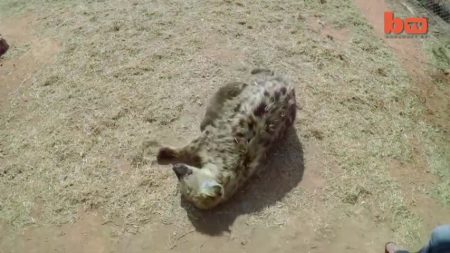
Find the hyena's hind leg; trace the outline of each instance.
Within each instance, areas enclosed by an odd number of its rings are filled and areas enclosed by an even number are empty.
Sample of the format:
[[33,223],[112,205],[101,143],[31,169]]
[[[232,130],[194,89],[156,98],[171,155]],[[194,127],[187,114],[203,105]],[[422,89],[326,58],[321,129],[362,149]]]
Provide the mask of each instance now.
[[234,98],[238,96],[247,85],[247,84],[240,82],[232,82],[223,86],[215,93],[213,97],[210,101],[206,109],[206,112],[200,126],[200,130],[203,131],[208,125],[212,125],[222,112],[223,107],[226,101]]
[[159,149],[157,156],[157,162],[160,164],[169,164],[182,163],[193,166],[197,167],[201,167],[202,162],[201,158],[192,148],[188,146],[186,147],[177,149],[175,148],[167,147],[163,147]]

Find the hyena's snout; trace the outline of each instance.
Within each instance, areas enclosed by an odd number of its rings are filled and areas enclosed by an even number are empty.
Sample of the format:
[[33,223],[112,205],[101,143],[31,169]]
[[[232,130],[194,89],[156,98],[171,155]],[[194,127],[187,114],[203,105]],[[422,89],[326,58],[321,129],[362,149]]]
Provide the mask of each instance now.
[[186,176],[192,174],[192,170],[185,165],[183,164],[175,164],[172,168],[176,175],[178,179],[179,180],[180,180]]

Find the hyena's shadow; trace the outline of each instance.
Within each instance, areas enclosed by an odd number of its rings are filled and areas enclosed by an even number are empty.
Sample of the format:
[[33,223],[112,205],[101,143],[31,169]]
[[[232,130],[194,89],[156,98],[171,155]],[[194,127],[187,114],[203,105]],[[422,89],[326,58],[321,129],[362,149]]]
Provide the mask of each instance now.
[[294,128],[290,128],[285,140],[279,142],[268,156],[266,165],[260,173],[249,180],[245,187],[227,202],[210,211],[201,211],[193,207],[188,203],[181,199],[181,205],[188,212],[188,216],[195,228],[200,232],[212,235],[218,235],[228,230],[238,216],[260,211],[267,207],[274,205],[295,187],[297,186],[302,179],[304,170],[304,162],[302,145]]

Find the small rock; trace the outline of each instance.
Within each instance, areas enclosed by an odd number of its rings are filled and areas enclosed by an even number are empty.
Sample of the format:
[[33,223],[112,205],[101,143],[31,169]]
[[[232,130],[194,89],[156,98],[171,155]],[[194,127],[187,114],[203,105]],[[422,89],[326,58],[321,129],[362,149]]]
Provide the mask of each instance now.
[[4,40],[0,34],[0,56],[1,56],[6,53],[9,48],[9,46],[5,39]]

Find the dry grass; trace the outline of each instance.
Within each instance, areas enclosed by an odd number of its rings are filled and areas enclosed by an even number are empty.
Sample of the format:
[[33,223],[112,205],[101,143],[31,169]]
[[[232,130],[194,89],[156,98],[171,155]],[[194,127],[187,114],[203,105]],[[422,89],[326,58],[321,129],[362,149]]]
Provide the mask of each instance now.
[[[448,97],[450,94],[450,87],[448,83],[450,79],[449,73],[450,69],[450,26],[441,18],[433,14],[430,10],[420,7],[414,1],[407,4],[415,10],[414,14],[429,17],[429,24],[430,30],[426,39],[422,40],[423,48],[425,50],[428,62],[418,64],[418,67],[425,68],[431,76],[433,83],[431,88],[434,92],[431,98],[437,101],[441,98],[441,103],[433,106],[438,107],[438,113],[426,122],[419,120],[415,126],[415,137],[419,139],[419,144],[423,147],[426,159],[426,164],[429,170],[440,179],[434,185],[430,185],[427,190],[433,197],[439,200],[446,206],[450,206],[450,176],[450,137],[449,133],[450,129],[450,104]],[[389,1],[391,5],[395,6],[397,14],[403,17],[408,16],[412,14],[408,8],[404,8],[404,4],[394,1]],[[424,108],[420,104],[414,107],[416,111],[416,116],[422,116]]]
[[[177,144],[186,143],[196,134],[206,100],[218,86],[231,79],[242,79],[253,66],[269,66],[287,75],[297,86],[299,100],[303,108],[296,126],[302,142],[312,141],[317,136],[327,155],[337,162],[338,168],[326,167],[325,174],[327,181],[326,206],[338,216],[352,214],[357,208],[364,208],[390,226],[399,242],[416,242],[419,235],[415,231],[421,226],[420,218],[409,209],[398,186],[388,173],[391,160],[410,162],[413,155],[409,137],[420,134],[427,145],[428,162],[436,173],[448,178],[449,151],[444,132],[418,120],[424,109],[419,100],[410,94],[411,81],[381,40],[376,37],[349,0],[331,1],[323,5],[316,1],[260,1],[250,2],[228,1],[124,1],[123,0],[56,4],[50,2],[40,7],[31,2],[25,4],[39,13],[44,35],[62,41],[62,48],[56,64],[46,67],[34,76],[31,87],[22,91],[33,99],[24,105],[19,98],[11,98],[9,109],[0,113],[0,191],[2,195],[0,206],[0,218],[16,225],[35,223],[61,223],[75,220],[79,208],[103,210],[107,220],[124,219],[127,225],[138,225],[153,220],[188,222],[179,207],[174,176],[153,163],[158,142]],[[282,224],[286,213],[295,208],[311,206],[307,193],[295,189],[277,204],[250,215],[250,222],[274,221],[270,224]],[[318,21],[335,29],[348,28],[351,32],[349,43],[327,38],[307,25]],[[449,204],[449,186],[447,181],[436,188],[437,195]],[[39,202],[41,218],[31,217]]]

